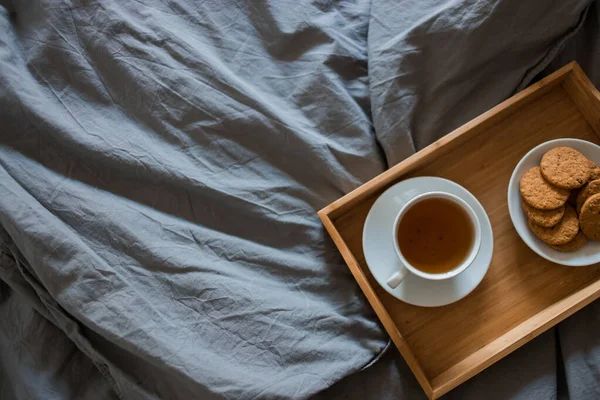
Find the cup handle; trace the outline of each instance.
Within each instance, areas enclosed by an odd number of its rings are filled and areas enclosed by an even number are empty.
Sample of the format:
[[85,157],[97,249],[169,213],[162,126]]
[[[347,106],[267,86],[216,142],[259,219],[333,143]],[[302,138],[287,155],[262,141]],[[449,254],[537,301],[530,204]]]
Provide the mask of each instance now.
[[405,267],[401,267],[401,269],[393,274],[386,282],[389,287],[393,289],[400,285],[407,275],[408,271]]

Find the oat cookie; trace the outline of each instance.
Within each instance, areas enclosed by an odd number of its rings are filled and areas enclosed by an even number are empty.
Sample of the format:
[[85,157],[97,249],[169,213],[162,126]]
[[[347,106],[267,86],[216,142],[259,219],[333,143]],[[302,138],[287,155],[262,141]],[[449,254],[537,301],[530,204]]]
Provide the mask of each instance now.
[[564,215],[565,207],[563,206],[557,209],[553,210],[540,210],[532,207],[523,201],[522,206],[529,220],[542,227],[550,228],[558,224]]
[[588,198],[595,194],[600,193],[600,179],[588,182],[581,190],[577,197],[577,210],[579,214],[583,205]]
[[571,206],[567,205],[562,219],[558,224],[551,228],[545,228],[535,224],[531,221],[529,221],[529,227],[538,238],[550,245],[560,245],[568,243],[575,238],[579,229],[579,221],[576,212]]
[[600,179],[600,168],[597,164],[590,160],[588,160],[588,164],[590,168],[590,176],[589,181]]
[[562,245],[550,245],[550,247],[558,251],[565,252],[572,252],[576,251],[582,247],[587,241],[585,236],[580,230],[573,240]]
[[573,189],[581,187],[588,181],[590,174],[590,166],[587,158],[579,152],[569,147],[559,147],[551,150],[543,155],[540,166],[543,177],[552,184],[561,188],[568,189]]
[[588,198],[582,207],[579,219],[581,230],[588,239],[595,240],[600,240],[600,194],[595,194]]
[[543,210],[550,210],[558,208],[564,205],[570,194],[568,190],[559,188],[547,182],[542,176],[540,167],[534,167],[524,174],[520,181],[520,192],[525,202],[535,208]]

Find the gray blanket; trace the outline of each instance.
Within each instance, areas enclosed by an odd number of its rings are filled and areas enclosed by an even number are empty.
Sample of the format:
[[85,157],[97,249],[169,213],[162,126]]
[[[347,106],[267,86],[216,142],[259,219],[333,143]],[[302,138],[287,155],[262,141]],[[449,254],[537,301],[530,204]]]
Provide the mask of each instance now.
[[[546,68],[555,68],[574,46],[586,54],[597,43],[581,41],[580,35],[596,40],[595,9],[586,0],[573,4],[509,1],[396,2],[388,0],[298,1],[54,1],[26,0],[0,5],[0,362],[0,398],[251,399],[307,398],[372,363],[376,364],[319,395],[325,398],[415,398],[423,395],[405,365],[393,351],[375,363],[389,341],[316,216],[317,210],[527,85]],[[493,383],[499,397],[547,399],[558,396],[560,386],[575,400],[600,396],[600,307],[595,304],[457,390],[454,395],[479,399]],[[600,72],[592,57],[585,68]]]

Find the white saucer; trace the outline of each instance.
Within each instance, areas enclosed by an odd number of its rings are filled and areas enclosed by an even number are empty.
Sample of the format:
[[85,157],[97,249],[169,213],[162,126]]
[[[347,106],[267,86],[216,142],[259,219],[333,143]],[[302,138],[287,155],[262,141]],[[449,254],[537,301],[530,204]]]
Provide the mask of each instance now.
[[543,258],[561,265],[578,267],[590,265],[600,262],[600,241],[589,241],[580,249],[571,253],[559,252],[549,247],[535,236],[528,227],[527,219],[521,205],[521,197],[519,187],[521,177],[531,168],[540,165],[543,154],[553,148],[564,146],[573,148],[579,151],[589,159],[600,165],[600,146],[587,141],[576,139],[556,139],[539,145],[526,154],[516,166],[511,177],[508,188],[508,205],[510,217],[517,232],[527,246]]
[[[493,233],[489,219],[484,209],[477,199],[463,187],[451,181],[435,177],[418,177],[399,182],[385,191],[374,203],[366,219],[363,231],[363,248],[366,261],[372,274],[381,287],[397,299],[416,306],[431,307],[443,306],[460,300],[473,291],[483,279],[491,262],[493,250]],[[394,220],[402,205],[413,197],[431,191],[443,191],[456,195],[468,203],[474,210],[481,223],[482,240],[480,250],[472,265],[456,277],[439,281],[427,280],[410,273],[397,288],[391,289],[386,283],[387,279],[398,270],[400,261],[394,250],[393,239],[393,228]]]

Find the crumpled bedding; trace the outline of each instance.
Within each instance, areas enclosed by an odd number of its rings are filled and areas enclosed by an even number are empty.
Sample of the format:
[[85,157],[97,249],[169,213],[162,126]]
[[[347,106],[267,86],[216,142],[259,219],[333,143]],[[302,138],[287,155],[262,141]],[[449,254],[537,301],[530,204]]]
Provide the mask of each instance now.
[[[0,320],[0,398],[247,399],[308,398],[328,387],[322,398],[418,398],[424,396],[394,349],[378,361],[389,341],[315,214],[317,210],[514,93],[557,65],[581,35],[594,36],[595,4],[500,1],[396,2],[375,0],[311,1],[53,1],[27,0],[0,5]],[[599,397],[600,356],[598,303],[594,304],[448,395],[460,398],[557,398],[561,392],[579,400]],[[501,389],[491,393],[487,382]],[[336,382],[363,367],[362,372]]]

